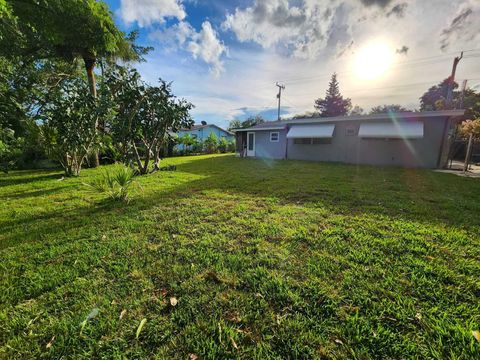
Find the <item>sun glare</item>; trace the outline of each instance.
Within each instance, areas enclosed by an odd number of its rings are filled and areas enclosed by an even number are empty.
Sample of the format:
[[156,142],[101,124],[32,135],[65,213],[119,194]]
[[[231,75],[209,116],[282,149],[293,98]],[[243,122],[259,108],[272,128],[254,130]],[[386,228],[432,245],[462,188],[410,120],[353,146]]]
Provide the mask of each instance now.
[[373,42],[360,49],[356,56],[354,65],[355,67],[355,72],[358,77],[363,80],[374,80],[383,76],[384,76],[392,64],[394,55],[394,51],[386,42]]

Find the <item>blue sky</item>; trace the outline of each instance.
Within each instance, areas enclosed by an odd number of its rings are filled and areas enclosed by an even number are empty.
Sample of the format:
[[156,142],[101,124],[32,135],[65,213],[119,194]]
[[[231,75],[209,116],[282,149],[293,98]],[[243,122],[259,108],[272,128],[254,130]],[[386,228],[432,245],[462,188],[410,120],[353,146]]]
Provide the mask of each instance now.
[[147,57],[147,62],[135,65],[147,81],[154,82],[160,77],[172,82],[176,95],[186,98],[196,106],[193,115],[197,122],[203,120],[225,127],[230,120],[259,114],[270,120],[276,119],[276,81],[283,82],[286,86],[282,102],[282,117],[313,110],[314,99],[323,96],[331,74],[337,71],[342,93],[366,110],[375,105],[397,103],[412,109],[418,106],[418,97],[430,86],[449,76],[452,59],[461,50],[467,50],[457,72],[457,79],[469,79],[468,86],[477,87],[480,82],[480,0],[330,0],[326,1],[302,0],[107,0],[120,28],[127,32],[136,29],[140,31],[139,43],[156,48]]

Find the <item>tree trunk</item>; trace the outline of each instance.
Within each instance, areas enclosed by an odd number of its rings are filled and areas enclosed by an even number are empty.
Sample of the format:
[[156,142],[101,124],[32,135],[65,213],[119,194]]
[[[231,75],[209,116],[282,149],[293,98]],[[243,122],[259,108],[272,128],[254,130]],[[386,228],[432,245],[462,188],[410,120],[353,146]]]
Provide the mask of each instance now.
[[94,71],[96,60],[94,57],[85,57],[83,58],[85,65],[86,71],[89,84],[90,90],[91,95],[96,98],[97,97],[96,82]]
[[[94,71],[95,66],[96,62],[96,57],[89,55],[91,56],[84,56],[83,58],[86,70],[91,95],[95,98],[97,97],[96,81]],[[93,167],[97,167],[100,165],[99,158],[99,154],[96,150],[91,157],[91,162],[93,165]],[[96,123],[96,128],[98,125]]]
[[160,170],[159,166],[160,162],[160,157],[161,145],[157,144],[154,151],[154,162],[152,172],[155,172]]

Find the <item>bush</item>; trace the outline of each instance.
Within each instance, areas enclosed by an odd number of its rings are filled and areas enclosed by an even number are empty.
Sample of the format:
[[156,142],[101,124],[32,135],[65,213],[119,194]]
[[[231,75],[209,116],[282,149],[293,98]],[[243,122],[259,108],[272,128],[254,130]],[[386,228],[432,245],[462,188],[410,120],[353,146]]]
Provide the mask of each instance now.
[[218,139],[215,133],[211,132],[208,136],[204,141],[205,147],[207,153],[214,153],[217,151],[217,147]]
[[1,129],[0,127],[0,169],[4,172],[8,173],[9,169],[13,168],[22,155],[23,139],[21,138],[16,138],[13,130],[7,128]]
[[218,150],[222,153],[226,153],[228,148],[228,141],[225,137],[221,137],[218,143]]
[[90,184],[83,184],[101,193],[106,193],[112,200],[125,202],[128,203],[130,199],[129,194],[131,188],[135,183],[135,173],[133,169],[122,165],[123,166],[118,166],[110,171],[105,171],[100,179]]

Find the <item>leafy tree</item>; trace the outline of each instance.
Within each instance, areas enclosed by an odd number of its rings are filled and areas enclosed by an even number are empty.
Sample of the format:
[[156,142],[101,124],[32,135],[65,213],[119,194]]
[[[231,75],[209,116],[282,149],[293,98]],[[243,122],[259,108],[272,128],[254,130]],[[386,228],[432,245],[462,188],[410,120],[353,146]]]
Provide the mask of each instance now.
[[246,128],[254,126],[265,122],[265,120],[262,116],[258,115],[254,116],[251,116],[249,117],[241,123],[241,128]]
[[405,112],[409,112],[409,110],[400,105],[396,104],[392,104],[390,105],[380,105],[372,107],[370,114],[377,114],[394,113]]
[[186,154],[188,152],[189,148],[193,146],[197,141],[191,134],[185,134],[184,136],[179,139],[179,143],[183,145],[184,147],[184,154]]
[[[89,86],[88,90],[94,98],[97,94],[97,89],[95,75],[95,65],[99,59],[112,59],[119,58],[126,61],[140,59],[142,54],[149,49],[138,47],[133,43],[137,34],[133,33],[127,36],[117,28],[108,7],[103,1],[91,0],[25,0],[19,1],[7,0],[8,8],[12,16],[3,22],[4,26],[0,26],[0,55],[9,58],[19,56],[25,64],[47,59],[60,59],[70,62],[78,57],[82,59],[84,64]],[[98,166],[98,153],[94,158]]]
[[463,102],[461,98],[461,92],[457,96],[454,92],[454,96],[457,98],[456,101],[458,104],[462,103],[462,108],[466,109],[466,115],[473,119],[480,119],[480,92],[476,92],[472,89],[466,89],[464,93]]
[[143,174],[148,173],[150,160],[154,159],[154,170],[159,170],[160,152],[168,141],[170,131],[174,133],[179,129],[190,127],[194,124],[189,112],[194,106],[185,100],[176,98],[171,91],[171,85],[160,79],[158,86],[150,86],[142,81],[138,72],[134,69],[124,68],[117,65],[106,77],[106,82],[115,99],[115,110],[117,114],[110,127],[116,142],[122,144],[125,162],[133,161],[137,165],[138,173]]
[[316,100],[314,105],[315,109],[319,111],[321,117],[329,117],[347,115],[350,111],[352,107],[351,100],[342,96],[339,90],[339,84],[337,79],[337,75],[334,73],[329,84],[329,88],[327,89],[325,98],[320,98]]
[[221,137],[218,142],[218,150],[222,153],[226,153],[228,149],[229,143],[229,142],[225,137]]
[[480,140],[480,119],[475,119],[477,120],[467,120],[462,123],[460,127],[460,133],[464,138],[468,138],[471,134],[475,140]]
[[218,138],[216,134],[212,132],[208,135],[208,136],[204,141],[205,146],[208,153],[213,153],[217,151],[218,145]]
[[[449,79],[447,78],[440,83],[429,88],[420,98],[420,110],[425,111],[442,110],[446,108],[446,102],[448,90]],[[455,90],[453,92],[453,107],[466,109],[466,113],[469,117],[474,118],[480,117],[480,93],[468,88],[464,92],[463,97],[461,91]],[[458,84],[454,82],[454,89],[458,89]]]
[[297,114],[292,117],[292,119],[297,119],[310,118],[319,117],[319,113],[317,112],[308,111],[302,114]]
[[230,131],[234,129],[237,129],[242,128],[242,124],[241,120],[237,119],[234,119],[229,122],[228,130]]
[[350,115],[362,115],[364,113],[364,109],[357,105],[355,105],[352,110],[351,109]]
[[88,86],[82,79],[74,79],[64,83],[61,87],[39,113],[39,118],[44,122],[41,128],[43,144],[49,156],[60,163],[64,169],[66,176],[78,176],[89,152],[93,151],[97,138],[96,128],[100,117],[106,117],[110,111],[110,103],[101,101],[89,94],[85,96]]
[[[449,83],[450,80],[447,78],[440,83],[429,88],[420,98],[420,110],[425,111],[442,110],[445,106],[445,102],[447,98]],[[454,89],[458,88],[458,84],[454,82]]]
[[[133,60],[138,58],[129,39],[116,26],[107,5],[103,2],[94,0],[28,0],[16,1],[8,0],[14,19],[9,23],[11,30],[0,40],[0,55],[8,57],[20,54],[25,61],[29,58],[33,60],[41,59],[58,58],[69,60],[79,57],[83,59],[90,87],[90,93],[95,96],[96,92],[94,68],[99,57],[118,57],[124,60]],[[13,38],[15,41],[16,47],[11,46]]]
[[9,169],[13,167],[20,157],[22,153],[23,139],[15,136],[15,132],[9,128],[4,128],[0,127],[0,170],[8,174]]

